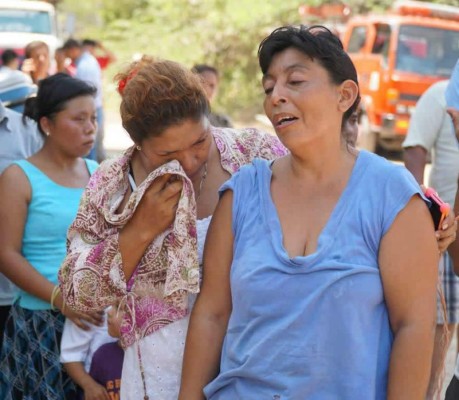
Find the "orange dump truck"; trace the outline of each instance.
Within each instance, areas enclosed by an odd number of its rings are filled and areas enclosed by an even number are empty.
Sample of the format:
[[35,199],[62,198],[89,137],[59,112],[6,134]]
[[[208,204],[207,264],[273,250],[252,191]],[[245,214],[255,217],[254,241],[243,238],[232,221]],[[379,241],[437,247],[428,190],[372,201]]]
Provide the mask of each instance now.
[[359,141],[361,146],[375,152],[380,148],[395,150],[401,149],[401,145],[406,134],[411,113],[421,94],[431,85],[439,80],[448,79],[459,56],[459,7],[455,7],[415,1],[402,1],[395,3],[392,9],[384,15],[373,15],[357,16],[349,19],[342,37],[344,46],[355,63],[358,74],[362,97]]

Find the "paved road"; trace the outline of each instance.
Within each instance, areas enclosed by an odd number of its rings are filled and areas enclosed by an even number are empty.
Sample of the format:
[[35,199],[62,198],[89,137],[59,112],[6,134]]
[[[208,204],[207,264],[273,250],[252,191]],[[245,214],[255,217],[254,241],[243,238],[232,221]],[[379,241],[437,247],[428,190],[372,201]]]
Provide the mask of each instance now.
[[104,146],[109,156],[114,156],[112,155],[118,154],[133,144],[133,143],[129,136],[122,126],[120,117],[118,113],[106,112],[105,125],[105,129]]
[[[123,129],[119,115],[112,113],[107,113],[104,144],[109,156],[113,156],[120,153],[127,148],[133,143],[126,131]],[[454,335],[453,342],[450,347],[447,357],[445,376],[445,381],[444,389],[451,379],[454,369],[456,358],[456,354],[457,344],[456,335]],[[428,165],[426,169],[426,178],[430,172],[430,165]],[[397,163],[401,161],[393,161]]]

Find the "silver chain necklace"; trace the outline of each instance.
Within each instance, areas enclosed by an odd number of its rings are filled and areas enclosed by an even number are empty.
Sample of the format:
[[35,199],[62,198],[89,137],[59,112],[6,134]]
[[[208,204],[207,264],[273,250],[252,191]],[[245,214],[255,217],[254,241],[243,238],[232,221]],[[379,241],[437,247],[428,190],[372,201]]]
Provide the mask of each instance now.
[[207,161],[204,165],[204,170],[202,175],[201,178],[198,190],[196,196],[196,202],[198,201],[201,195],[202,188],[205,180],[207,176]]

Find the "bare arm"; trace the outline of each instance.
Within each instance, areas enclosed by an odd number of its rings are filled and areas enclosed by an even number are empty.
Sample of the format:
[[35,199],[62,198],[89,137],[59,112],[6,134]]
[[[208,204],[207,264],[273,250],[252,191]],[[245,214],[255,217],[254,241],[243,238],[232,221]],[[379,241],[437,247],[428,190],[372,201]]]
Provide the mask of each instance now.
[[419,184],[423,185],[424,179],[424,171],[427,160],[427,152],[425,148],[421,146],[412,146],[404,149],[404,162],[406,167],[413,175]]
[[222,345],[232,307],[230,283],[229,277],[233,254],[232,214],[231,209],[233,196],[231,191],[226,191],[222,197],[215,211],[207,236],[204,257],[204,278],[202,288],[192,313],[186,343],[179,400],[193,400],[204,399],[203,388],[218,374]]
[[430,372],[436,316],[436,296],[438,249],[434,238],[432,222],[427,208],[419,197],[413,197],[399,214],[381,242],[379,257],[379,263],[390,322],[394,335],[394,339],[390,362],[387,399],[392,400],[420,400],[425,398]]
[[107,58],[109,63],[112,63],[116,61],[116,57],[112,51],[107,48],[100,42],[97,43],[97,48],[100,50],[103,55],[103,56]]
[[[449,246],[448,251],[452,259],[455,273],[459,276],[459,244],[457,240],[454,240],[452,244]],[[459,110],[454,109],[449,107],[447,111],[450,116],[451,116],[457,140],[459,140]],[[456,194],[454,205],[454,210],[456,215],[459,215],[459,189]],[[459,181],[458,184],[459,187]],[[459,146],[459,141],[458,145]]]
[[452,120],[456,137],[458,140],[459,142],[459,110],[452,108],[448,108],[447,111],[450,116]]
[[93,379],[85,370],[82,362],[72,362],[63,364],[66,371],[70,377],[84,392],[84,400],[110,400],[110,397],[105,388]]
[[[31,188],[28,180],[22,171],[18,166],[13,165],[3,172],[0,177],[0,218],[1,222],[0,227],[0,271],[17,286],[26,292],[49,303],[55,285],[49,281],[32,266],[22,254],[22,242],[31,194]],[[81,320],[85,320],[94,324],[99,324],[101,320],[98,313],[90,314],[78,314],[67,309],[64,313],[82,328],[87,329],[86,325]],[[62,296],[58,296],[55,305],[62,310],[63,306]]]
[[23,235],[31,196],[31,188],[27,178],[18,166],[13,165],[6,170],[0,177],[0,219],[2,222],[0,225],[0,267],[2,273],[14,283],[23,290],[45,301],[50,301],[54,285],[44,277],[34,268],[30,264],[23,256],[21,252]]

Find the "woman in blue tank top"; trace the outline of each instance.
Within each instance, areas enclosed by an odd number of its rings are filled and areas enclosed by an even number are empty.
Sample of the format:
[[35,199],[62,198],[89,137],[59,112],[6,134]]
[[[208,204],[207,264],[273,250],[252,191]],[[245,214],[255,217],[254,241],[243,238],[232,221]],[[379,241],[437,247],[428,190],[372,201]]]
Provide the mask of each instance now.
[[82,328],[86,327],[84,321],[100,323],[99,313],[85,315],[66,309],[60,294],[56,289],[58,270],[66,254],[66,232],[76,215],[81,196],[91,174],[97,167],[97,163],[81,158],[89,153],[94,142],[96,131],[96,114],[94,102],[95,89],[84,82],[63,74],[58,74],[41,81],[37,97],[28,100],[23,115],[34,119],[46,139],[43,148],[29,159],[16,162],[0,176],[0,269],[17,287],[17,295],[7,322],[0,359],[0,396],[1,400],[26,399],[43,400],[71,399],[74,394],[74,385],[63,370],[59,360],[60,338],[65,317],[69,318]]
[[358,106],[359,92],[355,68],[338,39],[323,27],[284,27],[276,30],[262,42],[258,51],[265,97],[264,108],[279,138],[292,153],[273,162],[258,160],[243,168],[225,184],[207,236],[202,289],[192,313],[186,345],[180,399],[356,400],[385,399],[424,399],[427,387],[433,346],[438,253],[432,222],[418,185],[407,171],[373,154],[348,147],[341,135],[342,127]]

